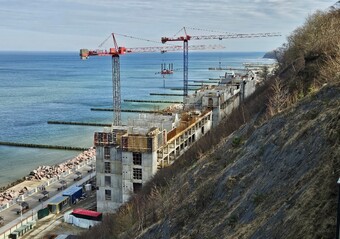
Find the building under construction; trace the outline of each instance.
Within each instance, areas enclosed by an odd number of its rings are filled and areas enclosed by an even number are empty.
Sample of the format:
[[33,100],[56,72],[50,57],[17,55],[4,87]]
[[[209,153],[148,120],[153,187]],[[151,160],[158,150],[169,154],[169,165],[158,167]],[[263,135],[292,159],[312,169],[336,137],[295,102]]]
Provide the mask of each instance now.
[[111,211],[119,207],[122,203],[127,201],[133,192],[138,191],[142,186],[146,182],[161,168],[172,163],[179,156],[192,144],[206,132],[209,131],[212,125],[212,118],[211,111],[197,112],[185,112],[180,115],[176,114],[170,116],[140,115],[138,119],[131,120],[126,127],[115,128],[107,132],[96,132],[94,140],[97,151],[97,160],[96,164],[97,176],[97,184],[99,188],[97,195],[97,209],[102,212]]
[[199,90],[198,90],[193,94],[188,96],[185,100],[185,104],[187,108],[196,109],[211,110],[212,114],[213,126],[217,126],[220,121],[225,117],[230,114],[233,109],[239,105],[240,101],[242,101],[251,94],[255,91],[257,74],[253,71],[249,70],[244,74],[237,74],[233,72],[229,73],[225,73],[225,76],[221,77],[219,84],[215,86],[211,85],[206,85]]
[[185,110],[182,112],[164,115],[154,115],[146,114],[140,115],[137,119],[129,120],[127,126],[114,127],[102,132],[96,132],[94,136],[94,144],[96,148],[96,161],[97,183],[98,188],[97,195],[97,210],[101,212],[112,212],[129,199],[132,194],[137,191],[160,169],[171,164],[193,144],[213,127],[217,126],[219,121],[231,113],[234,108],[238,106],[241,101],[255,90],[255,80],[256,76],[251,71],[244,75],[232,74],[226,74],[217,86],[204,86],[193,94],[187,97],[185,103]]

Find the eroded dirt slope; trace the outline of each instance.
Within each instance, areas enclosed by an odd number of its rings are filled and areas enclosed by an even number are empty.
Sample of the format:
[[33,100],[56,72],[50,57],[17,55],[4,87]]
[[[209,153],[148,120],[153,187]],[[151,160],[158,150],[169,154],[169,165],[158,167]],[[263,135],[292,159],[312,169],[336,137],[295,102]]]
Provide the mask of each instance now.
[[182,175],[176,175],[169,183],[169,188],[164,192],[159,192],[154,203],[159,204],[158,210],[154,211],[154,217],[159,218],[158,222],[142,231],[138,238],[301,238],[333,238],[335,234],[336,208],[336,201],[337,193],[336,182],[340,174],[340,146],[340,84],[326,86],[318,93],[306,98],[296,106],[279,114],[262,125],[257,122],[249,123],[236,132],[225,142],[221,143],[215,152],[202,158]]

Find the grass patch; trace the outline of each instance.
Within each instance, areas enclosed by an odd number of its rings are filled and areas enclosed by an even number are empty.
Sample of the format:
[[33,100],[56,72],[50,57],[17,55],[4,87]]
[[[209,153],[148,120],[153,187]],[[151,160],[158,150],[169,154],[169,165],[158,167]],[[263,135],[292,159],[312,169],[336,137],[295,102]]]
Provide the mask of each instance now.
[[261,204],[265,201],[266,197],[266,195],[261,193],[255,193],[255,194],[252,199],[252,200],[256,207],[257,206]]
[[239,147],[241,145],[242,141],[240,137],[234,137],[232,141],[232,146],[235,148]]

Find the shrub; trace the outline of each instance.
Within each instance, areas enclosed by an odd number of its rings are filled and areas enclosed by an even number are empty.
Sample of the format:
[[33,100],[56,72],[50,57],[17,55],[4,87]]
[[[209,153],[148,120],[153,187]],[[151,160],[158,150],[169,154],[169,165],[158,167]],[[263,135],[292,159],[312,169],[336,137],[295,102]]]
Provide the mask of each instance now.
[[241,142],[241,138],[239,137],[234,137],[232,142],[232,146],[235,147],[236,147],[240,146]]
[[266,196],[267,195],[260,193],[255,193],[252,199],[252,200],[256,207],[257,206],[259,205],[265,200]]

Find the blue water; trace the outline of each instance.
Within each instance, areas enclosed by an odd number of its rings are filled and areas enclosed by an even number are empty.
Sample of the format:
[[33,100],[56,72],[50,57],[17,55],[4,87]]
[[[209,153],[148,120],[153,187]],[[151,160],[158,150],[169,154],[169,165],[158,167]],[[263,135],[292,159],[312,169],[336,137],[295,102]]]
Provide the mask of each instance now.
[[[92,140],[93,132],[103,130],[99,127],[90,127],[46,124],[48,120],[92,122],[110,123],[112,119],[112,112],[89,111],[91,107],[112,108],[111,57],[93,57],[85,61],[80,60],[77,52],[72,53],[40,52],[0,52],[0,141],[4,141],[45,144],[68,145],[86,147],[92,146]],[[135,99],[170,100],[169,97],[157,96],[149,96],[150,92],[169,93],[182,93],[179,91],[173,91],[163,88],[163,78],[154,72],[159,72],[161,63],[173,63],[175,68],[182,68],[182,53],[146,53],[144,54],[130,54],[121,56],[121,77],[122,99]],[[79,153],[74,151],[51,150],[0,146],[0,185],[4,185],[26,175],[33,169],[40,165],[52,165],[73,157]],[[267,61],[262,59],[263,53],[189,53],[189,80],[206,80],[210,77],[217,77],[224,72],[209,71],[207,67],[217,67],[221,60],[222,66],[235,67],[240,67],[243,62],[250,62]],[[183,72],[180,70],[165,78],[166,87],[182,87]],[[122,102],[122,109],[155,109],[155,105]],[[130,113],[122,113],[123,123],[130,117],[134,116]],[[172,97],[173,100],[181,100],[181,97]]]

